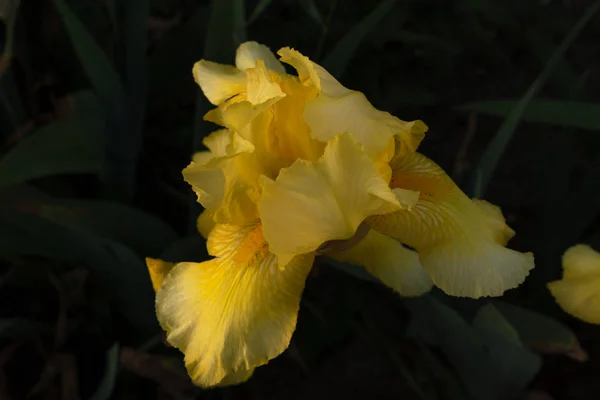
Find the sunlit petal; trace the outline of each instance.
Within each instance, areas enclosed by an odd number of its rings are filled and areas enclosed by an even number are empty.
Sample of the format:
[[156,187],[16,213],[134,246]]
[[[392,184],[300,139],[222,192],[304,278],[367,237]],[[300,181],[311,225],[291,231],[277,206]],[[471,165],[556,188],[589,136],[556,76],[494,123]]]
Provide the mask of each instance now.
[[203,152],[197,153],[190,165],[183,170],[184,179],[191,185],[198,198],[198,202],[213,213],[213,219],[218,222],[226,222],[245,223],[257,217],[258,183],[258,177],[261,171],[253,155],[254,146],[238,134],[228,130],[220,130],[207,137],[203,143],[211,149],[211,153]]
[[413,153],[423,138],[427,128],[421,121],[406,122],[399,119],[386,112],[377,110],[367,99],[363,93],[348,89],[342,85],[322,67],[315,65],[315,69],[321,83],[321,92],[317,99],[308,103],[304,115],[306,120],[312,131],[312,136],[325,142],[341,132],[348,132],[360,143],[364,145],[367,153],[373,158],[384,150],[396,135],[400,140],[401,148]]
[[262,196],[259,202],[259,209],[264,228],[264,232],[272,252],[278,255],[282,266],[295,255],[311,252],[327,241],[352,238],[359,226],[367,216],[392,212],[403,206],[379,174],[373,162],[350,135],[344,134],[336,137],[329,142],[322,157],[316,162],[298,160],[291,167],[283,169],[275,181],[264,178]]
[[264,63],[262,60],[257,60],[254,68],[249,68],[245,70],[247,81],[247,98],[250,103],[255,106],[269,102],[269,105],[275,101],[284,97],[285,93],[281,89],[278,83],[274,82],[269,75]]
[[469,199],[436,164],[419,154],[415,153],[406,156],[394,158],[392,165],[393,175],[390,183],[391,187],[408,189],[420,192],[419,202],[410,210],[400,210],[388,215],[369,217],[368,222],[374,229],[414,248],[419,254],[421,263],[436,285],[450,295],[471,297],[498,296],[522,283],[534,265],[532,253],[523,254],[502,246],[513,233],[506,225],[500,211],[487,203]]
[[316,72],[315,67],[316,64],[312,62],[309,58],[297,51],[288,47],[286,47],[279,50],[277,53],[280,57],[281,61],[290,65],[295,68],[298,74],[299,78],[303,85],[314,87],[317,92],[321,90],[320,80]]
[[220,64],[204,60],[194,63],[193,72],[194,79],[201,88],[204,94],[211,103],[215,105],[219,105],[229,98],[234,96],[246,90],[246,76],[243,72],[232,66]]
[[[295,328],[301,293],[313,260],[311,255],[296,258],[283,270],[278,269],[276,257],[268,251],[268,247],[261,237],[259,224],[240,228],[245,234],[241,234],[233,228],[221,229],[219,225],[213,229],[209,238],[214,243],[228,243],[234,247],[218,252],[225,255],[203,263],[178,263],[165,280],[157,295],[157,315],[162,326],[167,332],[167,340],[184,353],[186,366],[191,377],[196,384],[203,387],[236,383],[247,379],[253,368],[265,364],[286,349]],[[233,235],[234,239],[222,236]]]
[[335,259],[363,266],[370,273],[403,296],[418,296],[431,290],[433,283],[422,267],[417,253],[404,247],[397,241],[371,229],[366,236],[356,245],[346,250],[327,255]]
[[250,68],[255,68],[257,60],[262,60],[268,69],[281,74],[285,74],[285,68],[268,47],[253,41],[249,41],[241,44],[238,48],[236,54],[236,59],[235,61],[237,69],[244,71]]

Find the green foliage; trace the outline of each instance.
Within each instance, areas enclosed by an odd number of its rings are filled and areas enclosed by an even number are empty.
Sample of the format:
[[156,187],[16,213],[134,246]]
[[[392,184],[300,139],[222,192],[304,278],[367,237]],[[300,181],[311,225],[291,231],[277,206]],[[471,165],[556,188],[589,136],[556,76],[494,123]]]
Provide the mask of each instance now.
[[42,127],[20,141],[6,154],[0,160],[0,188],[27,182],[34,179],[66,173],[89,174],[100,174],[102,167],[102,137],[105,126],[105,118],[97,99],[94,94],[86,91],[72,95],[72,101],[74,109],[72,116],[60,119]]
[[[533,387],[557,398],[586,399],[600,396],[591,377],[597,376],[597,363],[577,363],[598,355],[599,331],[565,317],[550,297],[544,284],[560,275],[560,257],[565,248],[580,241],[599,244],[600,172],[597,131],[600,127],[599,82],[595,65],[597,2],[506,2],[499,0],[342,1],[338,0],[84,1],[56,0],[47,3],[10,1],[10,10],[0,10],[3,26],[0,77],[0,398],[48,397],[104,399],[125,397],[210,398],[380,398],[455,400],[534,398]],[[517,235],[511,247],[535,250],[537,267],[524,285],[501,301],[451,299],[436,290],[418,299],[401,299],[360,267],[318,258],[303,295],[298,325],[288,352],[258,370],[248,385],[205,392],[191,386],[178,351],[165,346],[154,312],[154,295],[144,260],[146,256],[172,262],[209,260],[205,240],[195,231],[200,205],[180,174],[213,126],[202,119],[211,106],[193,81],[191,66],[200,58],[232,64],[238,44],[254,39],[274,49],[291,45],[325,67],[348,88],[361,90],[375,106],[405,120],[422,119],[431,127],[420,150],[437,161],[461,183],[470,181],[469,191],[500,206]]]

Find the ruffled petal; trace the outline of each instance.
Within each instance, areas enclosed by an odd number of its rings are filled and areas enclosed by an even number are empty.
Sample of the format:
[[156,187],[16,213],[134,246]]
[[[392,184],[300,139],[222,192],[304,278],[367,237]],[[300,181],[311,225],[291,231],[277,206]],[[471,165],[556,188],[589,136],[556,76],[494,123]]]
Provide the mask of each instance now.
[[350,135],[342,134],[331,140],[325,149],[322,157],[316,163],[298,159],[291,167],[282,170],[276,180],[263,179],[263,193],[258,205],[264,229],[265,236],[273,253],[279,256],[280,267],[296,255],[312,252],[327,241],[352,238],[359,226],[367,216],[392,212],[403,206],[379,174],[373,162]]
[[548,287],[558,304],[568,313],[584,321],[596,324],[600,324],[600,254],[588,245],[578,244],[568,249],[563,256],[562,262],[563,266],[563,279],[549,283]]
[[162,327],[167,331],[167,341],[184,352],[186,368],[195,384],[204,387],[236,383],[247,379],[253,368],[264,364],[284,351],[288,345],[295,328],[301,294],[314,257],[310,255],[296,258],[283,270],[278,270],[276,257],[268,251],[268,247],[260,232],[260,223],[239,228],[216,226],[208,239],[214,243],[229,243],[231,247],[218,252],[223,256],[201,263],[180,263],[169,273],[157,295],[157,315]]
[[584,277],[555,281],[548,284],[548,288],[557,302],[564,311],[586,322],[596,324],[600,324],[600,275],[595,275],[590,277]]
[[317,99],[308,103],[304,115],[306,121],[312,130],[312,136],[325,142],[341,132],[348,132],[360,143],[365,146],[365,150],[371,157],[375,157],[385,150],[389,143],[394,137],[398,137],[400,144],[399,150],[406,152],[415,152],[428,127],[421,121],[403,121],[386,112],[377,110],[367,99],[363,93],[348,89],[342,85],[322,67],[315,65],[316,72],[320,80],[321,92]]
[[247,99],[253,106],[264,104],[267,106],[272,104],[285,96],[278,83],[274,82],[269,75],[264,63],[262,60],[256,60],[256,64],[254,68],[249,68],[245,70],[247,83]]
[[417,253],[405,247],[397,241],[371,229],[366,236],[356,245],[347,250],[327,255],[335,259],[363,266],[367,271],[403,296],[419,296],[431,290],[433,283],[422,267]]
[[286,73],[284,66],[281,63],[267,46],[260,44],[254,41],[250,41],[241,44],[238,48],[236,54],[236,61],[235,61],[237,69],[244,71],[250,68],[255,68],[257,60],[261,60],[265,63],[266,68],[277,73],[282,74]]
[[192,71],[195,81],[201,88],[204,94],[211,103],[215,105],[219,105],[228,99],[246,90],[246,77],[244,73],[232,66],[220,64],[204,60],[202,60],[195,63]]
[[281,61],[290,65],[297,71],[300,82],[304,85],[314,87],[316,91],[320,91],[321,87],[320,80],[316,72],[315,67],[316,64],[312,62],[309,58],[297,51],[288,47],[286,47],[279,50],[277,53],[280,57]]
[[390,141],[395,137],[399,139],[398,153],[408,153],[416,151],[428,128],[422,121],[403,121],[386,112],[380,111],[373,107],[363,93],[346,88],[322,67],[310,60],[297,51],[289,48],[284,48],[278,51],[282,61],[291,65],[296,69],[300,80],[304,85],[313,87],[318,94],[314,100],[308,102],[304,114],[304,118],[311,129],[313,137],[324,142],[343,132],[348,132],[360,143],[364,145],[366,153],[373,158],[377,158],[388,148]]
[[175,263],[163,261],[164,260],[149,258],[145,259],[149,273],[154,291],[157,292],[162,285],[165,278],[175,265]]
[[580,278],[584,278],[589,276],[600,275],[600,254],[588,245],[579,244],[570,248],[564,253],[562,261],[563,267],[563,279]]
[[258,183],[258,177],[262,172],[253,154],[254,146],[238,134],[228,130],[221,130],[215,132],[205,139],[204,144],[211,149],[211,153],[203,152],[197,153],[190,165],[183,170],[183,177],[192,187],[198,198],[198,202],[213,213],[213,218],[216,222],[243,223],[249,222],[257,217]]
[[421,264],[437,286],[450,295],[478,298],[484,296],[499,296],[505,291],[520,285],[534,266],[532,253],[523,254],[503,247],[512,232],[507,226],[499,210],[486,203],[469,199],[437,165],[422,155],[415,153],[404,157],[395,158],[391,166],[393,171],[390,187],[402,188],[420,192],[419,202],[410,210],[400,210],[388,215],[370,217],[367,222],[376,230],[412,247],[419,253]]

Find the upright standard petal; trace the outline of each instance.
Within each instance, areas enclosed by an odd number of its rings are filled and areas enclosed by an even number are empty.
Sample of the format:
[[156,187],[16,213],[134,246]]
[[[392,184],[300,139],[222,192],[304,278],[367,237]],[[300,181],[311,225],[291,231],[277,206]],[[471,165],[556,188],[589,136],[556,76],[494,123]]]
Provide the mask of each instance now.
[[586,322],[596,324],[600,324],[600,254],[594,250],[589,246],[580,244],[572,247],[566,251],[563,257],[563,279],[549,283],[548,287],[558,304],[568,313]]
[[286,73],[285,68],[267,46],[258,43],[254,41],[250,41],[241,44],[238,48],[236,54],[236,59],[235,61],[237,69],[244,71],[244,70],[255,67],[257,60],[262,60],[268,69],[277,73],[282,74]]
[[326,255],[338,260],[363,266],[367,271],[403,296],[419,296],[431,290],[433,283],[422,267],[417,253],[405,247],[397,241],[371,229],[366,236],[356,245],[346,250]]
[[218,257],[203,263],[179,263],[168,275],[157,295],[156,304],[159,322],[167,332],[167,340],[184,353],[186,366],[191,377],[196,384],[203,387],[238,383],[247,379],[254,368],[264,364],[284,351],[288,345],[295,328],[301,293],[313,261],[312,255],[295,258],[284,271],[277,269],[277,258],[268,251],[268,246],[262,237],[260,223],[241,227],[218,225],[212,231],[209,238]]
[[195,81],[201,88],[204,94],[213,105],[218,105],[222,103],[226,100],[246,90],[246,76],[243,72],[232,66],[220,64],[204,60],[195,63],[192,71]]
[[300,80],[304,85],[313,87],[318,95],[307,103],[304,113],[304,117],[312,132],[312,137],[325,142],[342,132],[349,132],[359,143],[363,144],[368,155],[375,158],[385,151],[394,137],[398,137],[401,150],[408,152],[415,152],[428,128],[422,121],[403,121],[386,112],[377,110],[367,99],[363,93],[346,88],[322,67],[307,58],[297,51],[289,48],[284,48],[278,51],[282,61],[291,65],[297,70]]
[[278,83],[274,82],[270,76],[262,60],[256,60],[256,64],[254,68],[249,68],[245,70],[247,82],[247,98],[250,103],[255,106],[269,102],[269,105],[285,96]]
[[376,230],[414,248],[419,254],[422,265],[437,286],[450,295],[477,298],[484,296],[498,296],[507,290],[517,287],[522,282],[534,266],[532,253],[523,254],[503,247],[513,231],[507,227],[500,211],[488,203],[470,200],[437,165],[422,155],[416,153],[403,157],[396,157],[391,165],[393,171],[390,187],[409,189],[421,192],[417,203],[410,211],[400,210],[391,214],[370,217],[367,222]]
[[272,252],[279,257],[280,266],[283,266],[296,255],[312,252],[327,241],[349,239],[354,235],[359,225],[370,215],[389,213],[399,209],[403,206],[378,172],[373,162],[349,134],[341,134],[328,143],[323,155],[317,162],[298,160],[288,168],[283,169],[275,181],[264,178],[262,196],[259,202],[259,208],[265,236]]

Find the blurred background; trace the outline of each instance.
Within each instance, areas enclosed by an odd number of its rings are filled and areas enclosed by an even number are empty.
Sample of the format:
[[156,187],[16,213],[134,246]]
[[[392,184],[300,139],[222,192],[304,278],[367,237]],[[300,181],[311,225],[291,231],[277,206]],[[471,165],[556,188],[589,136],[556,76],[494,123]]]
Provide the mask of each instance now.
[[[600,398],[600,329],[569,318],[555,304],[544,285],[561,275],[560,256],[566,248],[581,241],[600,249],[600,46],[600,2],[585,0],[155,0],[1,0],[0,51],[0,399],[307,399],[544,400]],[[499,299],[470,300],[450,298],[437,291],[418,299],[403,299],[354,268],[319,259],[306,285],[297,330],[288,351],[257,371],[251,380],[237,387],[206,390],[195,388],[187,377],[180,352],[167,346],[154,316],[154,296],[143,257],[154,257],[172,261],[200,261],[209,258],[194,223],[201,209],[181,174],[204,137],[217,127],[201,120],[210,107],[191,77],[192,63],[202,58],[232,64],[238,43],[254,39],[275,50],[290,45],[324,66],[347,87],[364,92],[374,105],[405,120],[421,119],[431,128],[419,150],[440,164],[468,195],[482,197],[500,206],[517,234],[510,247],[536,253],[536,268],[523,286]]]

